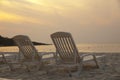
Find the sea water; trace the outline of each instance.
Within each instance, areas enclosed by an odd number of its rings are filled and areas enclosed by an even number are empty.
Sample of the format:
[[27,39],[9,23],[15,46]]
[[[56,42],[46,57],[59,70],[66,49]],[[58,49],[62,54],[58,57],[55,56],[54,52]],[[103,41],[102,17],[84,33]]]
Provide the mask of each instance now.
[[[118,44],[78,44],[76,45],[80,53],[81,52],[103,52],[112,53],[114,52],[117,53],[115,52],[119,53],[120,51],[120,43]],[[55,52],[55,48],[54,45],[41,45],[39,46],[35,46],[39,53],[40,52]],[[10,46],[12,47],[0,47],[0,52],[18,52],[19,51],[18,47],[14,46]]]

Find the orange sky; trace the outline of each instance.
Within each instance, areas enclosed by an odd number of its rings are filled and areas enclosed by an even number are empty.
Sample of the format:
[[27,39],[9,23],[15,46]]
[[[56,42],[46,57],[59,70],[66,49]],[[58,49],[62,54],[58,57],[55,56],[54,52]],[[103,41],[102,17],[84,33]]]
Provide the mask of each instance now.
[[98,42],[103,43],[109,42],[110,43],[119,43],[120,41],[120,35],[119,37],[120,31],[120,1],[118,0],[0,0],[0,35],[2,35],[6,37],[12,37],[19,34],[29,35],[32,40],[37,41],[51,43],[50,34],[57,31],[64,31],[71,32],[77,43],[94,43]]

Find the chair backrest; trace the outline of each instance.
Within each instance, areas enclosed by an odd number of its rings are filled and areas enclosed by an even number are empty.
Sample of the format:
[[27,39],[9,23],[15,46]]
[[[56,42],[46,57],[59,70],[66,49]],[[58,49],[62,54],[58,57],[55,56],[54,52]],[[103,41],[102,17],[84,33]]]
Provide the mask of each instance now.
[[51,34],[51,37],[54,44],[56,48],[56,54],[59,54],[60,60],[64,63],[78,63],[80,58],[78,52],[78,50],[73,39],[71,34],[67,32],[58,32]]
[[38,51],[36,49],[28,36],[22,35],[18,35],[14,37],[13,38],[14,42],[15,42],[19,49],[19,50],[23,55],[25,59],[32,60],[32,59],[39,60],[42,58],[40,57],[42,56],[38,55]]

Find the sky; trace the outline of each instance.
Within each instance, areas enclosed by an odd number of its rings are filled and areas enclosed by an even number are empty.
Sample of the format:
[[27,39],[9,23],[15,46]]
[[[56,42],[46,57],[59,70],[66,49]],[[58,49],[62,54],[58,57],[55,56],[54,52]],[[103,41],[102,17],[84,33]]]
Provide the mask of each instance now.
[[120,0],[0,0],[0,35],[11,38],[15,36],[16,35],[28,35],[31,39],[33,41],[43,42],[47,43],[51,43],[52,41],[50,37],[50,33],[51,34],[58,31],[70,32],[72,35],[76,43],[120,43]]

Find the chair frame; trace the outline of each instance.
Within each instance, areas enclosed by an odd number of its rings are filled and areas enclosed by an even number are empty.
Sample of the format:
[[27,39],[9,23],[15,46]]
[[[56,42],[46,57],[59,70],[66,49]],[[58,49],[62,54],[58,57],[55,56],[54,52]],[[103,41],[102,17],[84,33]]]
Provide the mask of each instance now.
[[[61,66],[66,66],[66,65],[71,64],[71,66],[74,65],[78,66],[78,70],[79,74],[79,76],[81,72],[83,67],[83,61],[84,57],[89,56],[93,56],[93,60],[95,61],[97,69],[99,67],[98,62],[97,62],[95,54],[91,54],[79,55],[79,53],[74,41],[72,37],[71,33],[65,32],[56,32],[52,34],[51,33],[51,38],[53,42],[56,49],[56,52],[54,56],[55,56],[56,64],[59,64],[59,63],[63,64],[65,64]],[[72,75],[70,68],[68,71],[69,72],[69,76],[73,76]],[[69,68],[70,65],[67,67]],[[68,57],[69,60],[67,60]],[[57,65],[59,66],[61,65]],[[72,61],[69,61],[70,60]]]
[[[24,64],[26,67],[28,72],[30,72],[30,66],[28,66],[32,63],[38,63],[35,65],[38,65],[39,71],[42,65],[43,65],[42,62],[42,55],[38,54],[38,52],[34,45],[33,44],[28,36],[24,35],[17,35],[13,37],[13,39],[16,45],[17,45],[19,49],[18,60],[18,64],[19,62],[22,66]],[[13,68],[13,65],[9,65],[11,70],[15,70]]]

